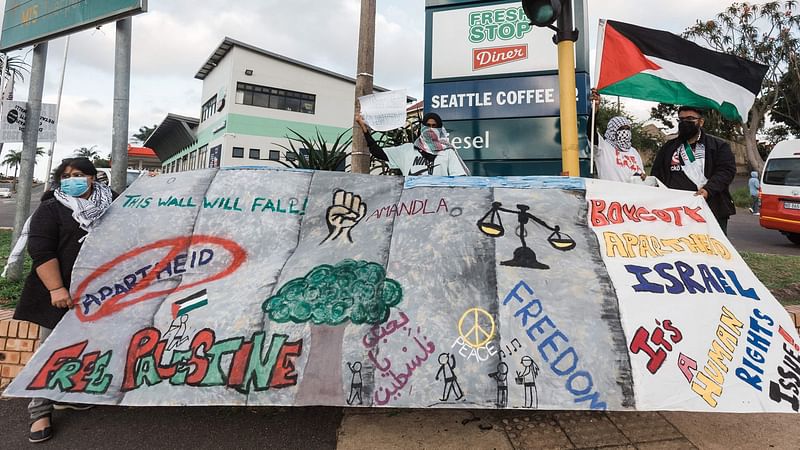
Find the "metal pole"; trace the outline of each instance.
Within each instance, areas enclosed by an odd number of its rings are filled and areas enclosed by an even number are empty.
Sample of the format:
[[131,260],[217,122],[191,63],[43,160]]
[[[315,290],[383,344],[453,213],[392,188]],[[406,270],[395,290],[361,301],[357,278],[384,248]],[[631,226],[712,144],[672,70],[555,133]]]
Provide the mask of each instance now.
[[[21,233],[23,227],[30,214],[32,183],[34,172],[40,120],[41,114],[48,44],[44,42],[35,46],[33,56],[25,123],[25,129],[23,135],[23,147],[19,173],[16,208],[11,248],[13,248]],[[7,273],[8,279],[15,280],[21,279],[24,259],[20,258],[16,263],[11,265]]]
[[558,20],[558,54],[560,98],[560,119],[562,154],[562,175],[580,177],[577,117],[575,66],[575,43],[578,34],[574,30],[572,14],[572,0],[564,2],[561,15]]
[[597,109],[596,106],[597,104],[594,98],[591,101],[592,113],[591,124],[589,129],[590,137],[590,175],[594,175],[595,144],[595,130]]
[[[0,69],[0,116],[4,113],[3,102],[7,99],[5,98],[6,76],[7,62],[9,57],[7,53],[2,53],[2,69]],[[0,141],[0,155],[2,155],[2,151],[4,143]]]
[[[361,0],[361,18],[360,22],[357,72],[355,92],[355,111],[359,111],[358,98],[373,93],[374,56],[376,0]],[[359,126],[354,119],[353,126],[353,133],[351,167],[352,173],[369,173],[371,157],[364,137]]]
[[[59,123],[60,107],[62,97],[65,74],[70,41],[70,36],[67,36],[65,45],[62,69],[60,76],[59,88],[57,97],[55,117],[57,125]],[[44,187],[44,191],[47,192],[50,187],[50,176],[52,168],[54,148],[57,140],[57,133],[56,136],[51,143],[48,154],[47,169],[45,173],[46,179]]]
[[129,110],[130,88],[131,53],[132,20],[130,17],[116,22],[115,76],[114,85],[113,125],[111,159],[112,163],[111,174],[111,188],[117,192],[122,192],[126,187],[128,156],[127,150],[129,129]]

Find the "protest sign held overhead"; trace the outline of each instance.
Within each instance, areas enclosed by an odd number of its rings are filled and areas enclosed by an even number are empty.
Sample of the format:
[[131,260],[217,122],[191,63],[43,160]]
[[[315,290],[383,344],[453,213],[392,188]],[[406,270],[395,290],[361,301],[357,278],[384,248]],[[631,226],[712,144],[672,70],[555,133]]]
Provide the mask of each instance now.
[[395,90],[386,92],[373,94],[359,97],[360,109],[361,114],[364,120],[373,130],[380,131],[387,131],[403,127],[406,123],[407,115],[406,111],[407,97],[406,90]]
[[44,397],[67,402],[128,405],[300,405],[587,410],[673,410],[735,412],[797,412],[799,399],[792,387],[798,371],[800,341],[785,310],[753,274],[722,233],[704,200],[689,193],[584,179],[552,177],[469,178],[425,177],[377,177],[327,172],[274,170],[205,170],[141,178],[120,197],[86,241],[74,268],[71,292],[76,304],[5,392],[5,396]]

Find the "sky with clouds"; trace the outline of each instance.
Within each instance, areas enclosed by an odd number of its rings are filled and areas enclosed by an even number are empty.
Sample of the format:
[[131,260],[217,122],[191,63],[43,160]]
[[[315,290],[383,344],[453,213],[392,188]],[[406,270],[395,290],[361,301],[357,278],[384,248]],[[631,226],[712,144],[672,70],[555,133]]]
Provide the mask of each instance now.
[[[235,0],[148,0],[149,11],[133,19],[130,129],[133,134],[140,126],[158,124],[169,112],[198,117],[200,112],[202,82],[193,76],[218,44],[227,36],[276,53],[349,76],[355,76],[360,0]],[[72,35],[69,51],[54,161],[70,156],[76,148],[95,145],[102,156],[110,152],[111,138],[115,25],[107,25]],[[424,0],[377,0],[375,83],[388,88],[407,88],[411,96],[423,98],[424,23]],[[596,39],[598,18],[608,18],[679,33],[698,19],[710,19],[731,4],[733,0],[694,0],[690,2],[669,2],[658,0],[589,0],[589,36],[592,49]],[[55,104],[66,39],[61,37],[49,44],[44,101]],[[643,119],[647,116],[651,103],[630,100],[626,107]],[[15,90],[15,100],[27,99],[28,83],[18,83]],[[36,178],[43,179],[46,162],[41,158],[37,163]],[[29,48],[18,52],[30,59]],[[5,148],[21,148],[21,144],[9,144]]]

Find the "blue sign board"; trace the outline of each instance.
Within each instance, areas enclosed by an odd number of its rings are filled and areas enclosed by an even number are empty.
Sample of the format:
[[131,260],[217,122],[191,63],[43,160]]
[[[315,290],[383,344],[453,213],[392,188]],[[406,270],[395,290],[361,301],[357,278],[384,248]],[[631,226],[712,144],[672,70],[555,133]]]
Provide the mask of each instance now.
[[[532,117],[558,117],[560,112],[559,93],[559,81],[557,75],[540,75],[497,79],[489,79],[449,82],[430,83],[426,85],[424,98],[426,111],[438,113],[444,120],[464,120]],[[589,107],[588,99],[589,89],[589,79],[587,73],[577,73],[576,77],[578,110],[578,115],[587,115]]]
[[[513,160],[536,159],[560,159],[562,155],[559,127],[559,117],[544,117],[542,118],[527,118],[451,121],[446,121],[444,125],[449,135],[450,141],[465,161],[474,160]],[[588,148],[586,135],[588,116],[581,116],[578,121],[580,149]],[[589,156],[582,153],[582,157]]]

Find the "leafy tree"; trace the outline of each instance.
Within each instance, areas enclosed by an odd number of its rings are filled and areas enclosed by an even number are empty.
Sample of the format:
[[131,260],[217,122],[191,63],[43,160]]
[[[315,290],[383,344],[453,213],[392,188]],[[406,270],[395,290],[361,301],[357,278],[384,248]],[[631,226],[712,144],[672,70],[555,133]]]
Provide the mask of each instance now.
[[99,156],[98,152],[95,150],[98,145],[94,145],[90,147],[81,147],[75,150],[74,151],[74,157],[84,157],[93,160],[97,159]]
[[781,91],[775,105],[771,111],[770,117],[773,122],[785,125],[788,132],[797,137],[800,137],[800,62],[797,54],[790,55],[791,60],[788,71],[783,76],[780,81]]
[[703,21],[699,20],[684,33],[684,37],[701,42],[713,49],[767,65],[769,68],[760,92],[757,96],[748,118],[739,126],[746,145],[748,161],[753,169],[759,171],[763,170],[764,160],[759,154],[757,144],[757,135],[764,122],[765,117],[776,105],[778,100],[788,87],[780,82],[788,72],[792,61],[796,59],[800,45],[798,34],[800,27],[800,16],[793,11],[797,5],[797,0],[770,1],[762,4],[734,3],[716,16],[714,20]]
[[[707,132],[712,135],[733,141],[738,141],[742,139],[741,131],[742,131],[740,123],[726,119],[717,111],[713,110],[706,110],[704,115],[705,119],[703,128]],[[656,107],[652,108],[650,118],[662,124],[666,129],[673,130],[677,128],[677,116],[678,106],[660,103]]]
[[137,133],[135,133],[131,136],[132,140],[138,142],[142,144],[147,141],[147,140],[152,134],[154,132],[158,125],[154,124],[152,127],[142,126],[139,128]]
[[289,128],[294,137],[286,136],[289,141],[289,147],[279,144],[273,144],[286,150],[286,161],[279,161],[284,167],[332,171],[343,170],[345,166],[345,161],[349,153],[348,149],[352,142],[352,137],[344,137],[351,134],[351,129],[346,130],[339,135],[331,145],[327,142],[317,128],[315,138],[308,138]]
[[330,356],[323,352],[327,349],[319,343],[342,341],[344,334],[345,326],[348,321],[360,325],[377,325],[388,321],[392,307],[396,306],[403,300],[403,290],[398,282],[387,277],[383,266],[373,262],[349,260],[344,260],[333,266],[325,264],[313,268],[305,277],[293,279],[282,286],[277,293],[263,302],[262,308],[271,321],[279,323],[307,323],[311,325],[311,345],[305,372],[310,373],[334,372],[322,377],[305,377],[300,393],[317,393],[341,397],[341,374],[339,365],[328,366],[323,362]]

